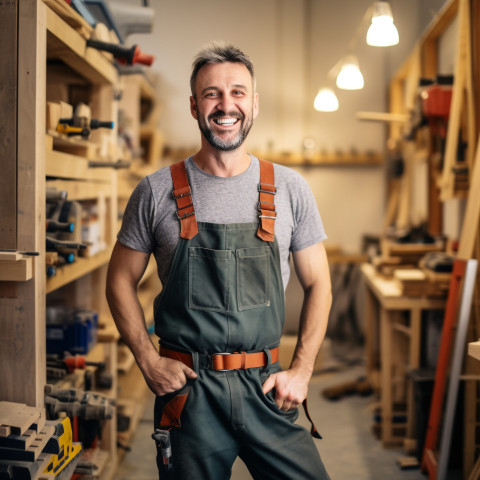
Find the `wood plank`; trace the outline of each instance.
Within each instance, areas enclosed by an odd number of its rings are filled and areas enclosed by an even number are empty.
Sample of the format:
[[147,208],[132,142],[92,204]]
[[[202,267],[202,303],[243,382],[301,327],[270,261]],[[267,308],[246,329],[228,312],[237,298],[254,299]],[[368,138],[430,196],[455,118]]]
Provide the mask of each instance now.
[[96,84],[108,83],[114,85],[117,80],[117,72],[114,66],[100,51],[86,47],[86,40],[79,33],[74,30],[60,17],[50,9],[47,9],[47,23],[48,33],[47,37],[48,45],[47,53],[49,58],[61,59],[81,76]]
[[[46,5],[36,0],[23,0],[19,3],[18,52],[18,91],[23,92],[18,97],[18,147],[17,160],[18,164],[17,219],[17,250],[22,251],[37,251],[41,255],[32,259],[35,272],[44,272],[45,228],[44,204],[45,198],[45,174],[44,167],[45,137],[37,132],[45,132],[45,95],[46,73],[45,51],[46,39]],[[2,399],[32,405],[43,406],[43,390],[46,380],[44,364],[45,360],[45,302],[44,275],[36,275],[30,281],[17,283],[17,298],[0,298],[0,329],[2,333],[2,356],[4,360],[0,372],[0,385],[2,385]]]
[[32,267],[33,263],[31,256],[30,258],[24,258],[17,261],[1,260],[0,263],[0,281],[17,281],[21,282],[29,280],[33,277],[33,271]]
[[108,263],[111,255],[111,246],[107,250],[89,258],[79,258],[72,264],[62,266],[62,268],[57,269],[57,275],[53,277],[49,277],[47,280],[47,294],[83,276]]
[[0,118],[0,130],[2,134],[2,141],[0,145],[0,157],[2,161],[2,175],[0,175],[0,249],[16,249],[16,172],[17,166],[16,162],[17,152],[16,148],[17,124],[16,102],[17,98],[17,45],[18,1],[0,2],[0,43],[2,47],[2,55],[0,55],[0,82],[2,86],[0,90],[0,110],[2,114]]
[[13,402],[1,401],[0,404],[0,424],[12,427],[12,432],[22,435],[28,430],[30,426],[39,420],[42,416],[42,412],[39,408],[31,407],[26,405]]
[[90,38],[93,32],[93,27],[79,14],[70,6],[63,0],[43,0],[46,5],[54,11],[73,28],[86,38]]
[[480,196],[478,193],[480,190],[480,136],[479,136],[473,170],[470,180],[470,185],[460,238],[458,254],[458,258],[465,259],[472,258],[474,251],[475,239],[477,238],[480,215]]
[[111,169],[95,168],[89,168],[89,162],[86,158],[54,150],[46,152],[46,175],[50,177],[104,182],[111,183],[113,173]]
[[58,180],[50,180],[46,182],[47,188],[55,188],[58,190],[64,190],[68,191],[68,200],[71,201],[87,200],[98,199],[100,190],[105,197],[113,197],[113,191],[111,183],[95,183],[78,181]]
[[359,111],[355,115],[358,120],[375,121],[384,122],[399,123],[403,124],[409,121],[410,115],[401,113],[379,112],[375,112]]

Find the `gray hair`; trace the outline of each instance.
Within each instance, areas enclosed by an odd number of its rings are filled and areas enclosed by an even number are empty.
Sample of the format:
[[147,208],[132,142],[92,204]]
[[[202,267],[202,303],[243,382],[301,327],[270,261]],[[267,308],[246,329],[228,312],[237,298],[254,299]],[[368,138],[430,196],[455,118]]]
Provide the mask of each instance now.
[[192,65],[192,73],[190,79],[190,84],[192,95],[195,99],[195,88],[196,80],[199,70],[204,66],[208,64],[224,63],[229,62],[243,64],[251,74],[254,87],[255,89],[255,77],[253,64],[247,55],[239,49],[231,44],[227,44],[223,42],[214,42],[202,48],[196,56]]

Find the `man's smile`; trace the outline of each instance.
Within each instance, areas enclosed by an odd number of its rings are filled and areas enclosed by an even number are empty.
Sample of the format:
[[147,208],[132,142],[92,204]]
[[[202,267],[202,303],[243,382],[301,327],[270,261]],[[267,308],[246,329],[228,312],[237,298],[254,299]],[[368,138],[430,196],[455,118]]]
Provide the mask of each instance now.
[[239,118],[235,117],[222,117],[218,118],[214,118],[213,120],[215,124],[222,126],[230,126],[236,124],[239,120]]

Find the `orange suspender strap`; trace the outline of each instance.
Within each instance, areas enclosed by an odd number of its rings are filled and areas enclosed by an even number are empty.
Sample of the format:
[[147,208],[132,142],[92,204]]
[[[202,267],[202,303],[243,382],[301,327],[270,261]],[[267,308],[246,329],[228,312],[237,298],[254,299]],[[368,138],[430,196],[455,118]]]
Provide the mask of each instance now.
[[258,206],[259,218],[259,228],[258,226],[257,236],[263,240],[271,242],[274,241],[274,237],[276,213],[275,209],[274,198],[276,191],[274,176],[274,167],[272,163],[267,161],[259,160],[260,166],[260,182],[258,186],[259,194],[259,202]]
[[176,214],[180,221],[181,226],[180,238],[191,239],[198,233],[198,227],[195,215],[195,211],[192,198],[191,189],[188,181],[188,177],[186,172],[185,161],[181,161],[170,166],[171,173],[174,189],[172,193],[177,205],[177,210]]

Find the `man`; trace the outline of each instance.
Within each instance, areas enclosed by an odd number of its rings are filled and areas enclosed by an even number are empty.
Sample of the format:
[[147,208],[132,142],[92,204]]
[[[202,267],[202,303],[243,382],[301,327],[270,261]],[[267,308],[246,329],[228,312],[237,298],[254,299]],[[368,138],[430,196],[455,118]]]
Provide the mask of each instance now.
[[[261,161],[247,153],[244,143],[259,109],[252,63],[244,53],[232,46],[216,44],[200,52],[192,67],[190,109],[201,130],[201,148],[193,157],[146,177],[132,194],[110,263],[107,281],[107,296],[114,319],[123,338],[132,351],[149,387],[156,395],[154,427],[170,434],[172,457],[160,449],[157,459],[161,478],[217,480],[230,479],[232,463],[240,455],[255,479],[268,480],[329,479],[309,432],[294,423],[298,415],[298,407],[305,399],[315,359],[325,333],[331,298],[329,273],[323,241],[326,237],[311,191],[301,176],[288,168]],[[300,319],[299,338],[289,370],[281,371],[278,361],[278,347],[284,320],[284,288],[289,280],[289,251],[305,294]],[[155,255],[163,289],[155,302],[155,329],[161,344],[159,354],[150,340],[136,292],[151,253]]]

